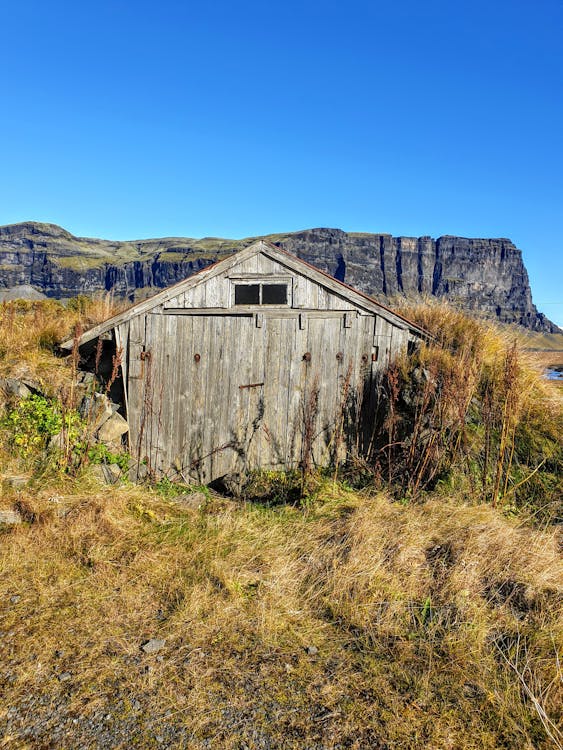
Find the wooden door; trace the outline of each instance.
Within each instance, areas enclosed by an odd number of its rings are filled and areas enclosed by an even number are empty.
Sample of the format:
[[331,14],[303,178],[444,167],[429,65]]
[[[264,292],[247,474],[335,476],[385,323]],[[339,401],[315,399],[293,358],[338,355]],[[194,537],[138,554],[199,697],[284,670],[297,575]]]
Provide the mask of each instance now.
[[259,455],[260,430],[263,411],[264,358],[263,331],[256,327],[254,317],[241,315],[197,315],[165,314],[149,316],[151,322],[147,326],[147,346],[151,351],[151,413],[144,416],[150,427],[145,427],[145,435],[152,439],[145,449],[156,473],[171,475],[177,474],[196,477],[204,483],[220,476],[245,469],[251,456]]

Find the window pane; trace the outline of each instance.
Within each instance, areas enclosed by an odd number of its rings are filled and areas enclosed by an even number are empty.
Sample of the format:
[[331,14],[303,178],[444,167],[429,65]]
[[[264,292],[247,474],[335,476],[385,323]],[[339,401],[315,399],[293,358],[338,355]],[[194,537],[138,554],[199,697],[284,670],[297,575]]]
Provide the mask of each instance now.
[[259,284],[239,284],[235,286],[235,305],[255,304],[259,304]]
[[262,284],[262,304],[287,304],[287,284]]

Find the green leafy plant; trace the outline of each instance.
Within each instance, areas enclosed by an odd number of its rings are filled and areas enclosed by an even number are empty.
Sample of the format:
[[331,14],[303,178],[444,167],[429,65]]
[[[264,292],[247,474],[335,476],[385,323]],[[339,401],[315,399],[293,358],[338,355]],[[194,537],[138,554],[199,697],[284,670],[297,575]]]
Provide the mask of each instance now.
[[35,394],[28,398],[20,400],[13,409],[9,410],[2,420],[2,426],[9,431],[8,439],[13,448],[23,457],[27,457],[36,451],[43,450],[48,444],[51,438],[60,433],[64,426],[70,428],[76,422],[72,415],[66,415],[66,424],[59,404],[54,400]]
[[94,464],[115,464],[124,472],[128,472],[131,456],[126,452],[121,453],[111,451],[107,446],[101,443],[98,443],[88,448],[87,455],[90,462]]

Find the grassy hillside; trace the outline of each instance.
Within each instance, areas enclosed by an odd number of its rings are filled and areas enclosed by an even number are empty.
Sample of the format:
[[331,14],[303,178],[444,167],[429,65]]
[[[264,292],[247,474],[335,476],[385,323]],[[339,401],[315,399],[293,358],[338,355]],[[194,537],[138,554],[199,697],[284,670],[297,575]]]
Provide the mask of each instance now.
[[167,482],[137,487],[123,481],[109,488],[98,483],[95,460],[45,449],[55,419],[71,413],[74,392],[72,363],[54,357],[53,346],[74,328],[108,314],[108,303],[79,301],[69,309],[53,302],[5,304],[0,315],[0,377],[25,378],[49,397],[28,421],[20,399],[4,398],[0,442],[1,510],[17,510],[25,522],[0,528],[0,735],[5,748],[394,748],[561,748],[562,673],[559,659],[563,644],[561,538],[556,519],[561,475],[561,397],[558,389],[541,380],[530,356],[513,347],[513,337],[441,307],[412,309],[409,313],[433,332],[438,341],[388,371],[382,428],[400,444],[390,453],[386,434],[371,465],[352,460],[337,474],[311,473],[302,486],[291,477],[256,475],[242,500],[224,498],[203,488],[174,487]]

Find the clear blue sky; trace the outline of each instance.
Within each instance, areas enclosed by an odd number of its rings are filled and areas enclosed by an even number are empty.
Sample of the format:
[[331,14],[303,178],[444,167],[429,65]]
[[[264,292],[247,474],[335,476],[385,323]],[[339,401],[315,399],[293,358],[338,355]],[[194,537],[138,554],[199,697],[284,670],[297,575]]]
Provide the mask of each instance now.
[[523,251],[537,305],[563,326],[563,2],[559,0],[516,0],[341,2],[172,2],[4,0],[1,5],[0,84],[0,225],[29,219],[59,223],[75,234],[120,239],[176,235],[237,237],[318,226],[398,234],[510,237]]

